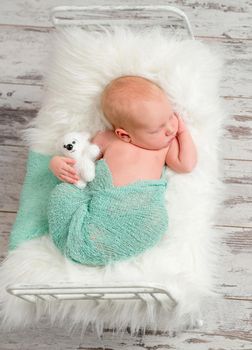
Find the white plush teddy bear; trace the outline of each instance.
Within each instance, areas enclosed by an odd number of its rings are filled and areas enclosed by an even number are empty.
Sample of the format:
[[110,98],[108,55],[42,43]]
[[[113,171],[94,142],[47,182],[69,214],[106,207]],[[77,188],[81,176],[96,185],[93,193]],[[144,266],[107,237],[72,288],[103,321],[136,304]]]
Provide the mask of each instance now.
[[62,153],[67,157],[72,158],[76,160],[74,167],[81,179],[75,185],[79,188],[85,188],[86,184],[94,179],[95,175],[95,159],[99,156],[100,150],[98,146],[90,143],[90,134],[86,132],[70,132],[65,135],[60,142],[59,146]]

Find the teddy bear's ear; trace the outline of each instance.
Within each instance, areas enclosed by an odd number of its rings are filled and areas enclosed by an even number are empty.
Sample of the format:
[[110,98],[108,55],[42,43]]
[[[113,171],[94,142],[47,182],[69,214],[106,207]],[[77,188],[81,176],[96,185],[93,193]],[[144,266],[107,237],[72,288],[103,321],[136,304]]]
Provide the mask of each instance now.
[[85,132],[81,132],[81,137],[86,140],[89,140],[91,136],[89,132],[83,131]]

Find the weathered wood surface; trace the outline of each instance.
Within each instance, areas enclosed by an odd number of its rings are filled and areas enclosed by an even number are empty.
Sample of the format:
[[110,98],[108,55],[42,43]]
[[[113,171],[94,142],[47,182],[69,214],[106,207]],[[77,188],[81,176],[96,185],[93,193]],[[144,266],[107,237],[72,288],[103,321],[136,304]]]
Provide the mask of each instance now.
[[[252,348],[251,326],[252,276],[251,260],[252,242],[252,216],[251,212],[252,194],[252,142],[251,133],[252,125],[251,66],[251,15],[252,7],[249,0],[213,0],[209,1],[175,0],[168,3],[185,10],[192,23],[195,35],[223,56],[225,60],[221,85],[221,94],[224,106],[230,116],[225,125],[225,131],[221,149],[223,175],[222,180],[226,185],[227,189],[222,206],[215,221],[215,227],[221,237],[220,270],[216,289],[225,298],[208,304],[207,323],[200,329],[172,336],[164,335],[149,335],[132,338],[128,335],[114,336],[108,331],[100,341],[94,334],[89,334],[81,340],[79,332],[74,335],[68,335],[65,330],[56,327],[52,328],[43,323],[40,328],[23,332],[0,333],[0,350],[9,349],[85,349],[127,349],[131,350],[140,349],[192,349],[235,350]],[[58,5],[83,5],[90,4],[91,0],[43,0],[16,0],[12,1],[2,0],[0,16],[0,179],[0,261],[6,256],[8,236],[15,218],[21,189],[25,173],[25,165],[28,151],[21,137],[21,131],[36,114],[39,108],[43,94],[43,79],[46,73],[48,56],[50,49],[49,37],[53,30],[49,17],[49,8]],[[99,0],[97,4],[124,4],[127,2],[111,0]],[[153,1],[126,1],[134,5],[149,4],[153,5]],[[155,4],[167,4],[167,1],[155,1]]]
[[[31,28],[8,28],[3,27],[0,32],[0,51],[4,52],[0,56],[0,70],[1,82],[7,84],[41,85],[47,68],[48,52],[50,52],[50,34],[53,30],[49,28],[44,28],[39,31],[35,31]],[[225,63],[223,70],[223,78],[221,84],[222,90],[222,94],[230,96],[251,97],[251,91],[248,91],[246,87],[249,82],[249,72],[251,74],[252,42],[247,40],[223,38],[218,39],[212,38],[200,38],[205,42],[220,56],[224,59]],[[20,60],[20,56],[27,59]],[[15,52],[19,53],[18,58]]]
[[[168,2],[164,0],[156,0],[155,5],[171,5],[176,6],[186,12],[193,26],[194,31],[196,35],[205,36],[241,38],[251,38],[251,5],[249,0],[235,1],[237,0],[213,0],[209,1],[181,0],[171,0]],[[68,5],[88,5],[92,4],[103,5],[123,5],[127,4],[136,5],[153,5],[153,1],[143,0],[118,1],[112,0],[96,0],[94,3],[89,0],[65,0],[37,1],[33,0],[27,1],[22,0],[8,1],[6,0],[1,2],[1,25],[32,27],[36,29],[43,27],[51,27],[48,14],[51,8],[55,6]]]

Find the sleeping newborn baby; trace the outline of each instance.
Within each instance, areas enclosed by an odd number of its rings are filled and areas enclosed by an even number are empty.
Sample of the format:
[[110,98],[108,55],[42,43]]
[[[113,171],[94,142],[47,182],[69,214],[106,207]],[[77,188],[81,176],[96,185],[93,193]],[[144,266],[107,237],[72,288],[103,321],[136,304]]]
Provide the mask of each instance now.
[[111,126],[111,130],[98,132],[91,141],[98,145],[101,151],[99,158],[96,163],[96,178],[81,190],[72,185],[79,180],[75,170],[72,166],[74,162],[71,158],[55,156],[50,163],[50,169],[59,179],[69,183],[62,183],[56,186],[52,193],[49,201],[48,212],[49,230],[54,242],[64,255],[77,262],[89,265],[104,265],[135,256],[156,245],[167,231],[168,227],[168,215],[165,204],[165,194],[167,183],[164,171],[166,165],[178,173],[184,173],[191,172],[197,163],[197,151],[191,136],[184,122],[173,110],[166,93],[156,84],[145,78],[137,76],[123,76],[112,81],[105,88],[101,97],[101,106],[105,117]]

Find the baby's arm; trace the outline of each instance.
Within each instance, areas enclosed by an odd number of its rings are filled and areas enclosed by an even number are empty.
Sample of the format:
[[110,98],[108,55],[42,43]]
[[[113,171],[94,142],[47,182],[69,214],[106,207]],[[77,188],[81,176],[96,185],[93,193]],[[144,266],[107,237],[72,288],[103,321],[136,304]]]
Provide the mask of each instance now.
[[76,183],[79,179],[79,178],[76,171],[73,167],[74,163],[75,164],[76,160],[69,158],[61,156],[54,156],[51,160],[49,164],[49,168],[53,173],[59,180],[71,183]]
[[106,149],[109,145],[115,138],[115,136],[114,131],[110,130],[105,130],[107,131],[101,131],[97,132],[95,136],[92,138],[91,142],[99,147],[100,151],[100,154],[98,159],[102,158]]
[[168,150],[166,157],[166,164],[173,170],[179,173],[188,173],[193,170],[197,163],[197,151],[194,143],[189,131],[186,126],[181,117],[177,116],[179,124],[178,131],[176,136],[173,140]]
[[[59,180],[74,184],[78,182],[80,179],[77,173],[73,166],[75,164],[76,160],[69,158],[61,156],[54,156],[51,160],[49,164],[49,168],[53,173]],[[114,132],[108,130],[103,132],[98,132],[95,136],[91,141],[93,143],[97,145],[100,149],[100,155],[97,155],[97,159],[102,158],[105,150],[109,144],[112,140]]]

